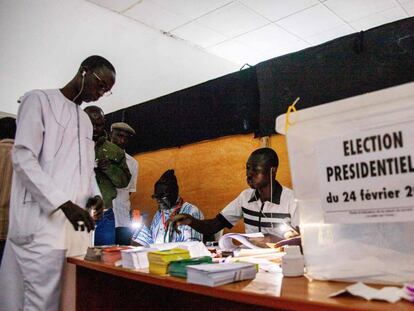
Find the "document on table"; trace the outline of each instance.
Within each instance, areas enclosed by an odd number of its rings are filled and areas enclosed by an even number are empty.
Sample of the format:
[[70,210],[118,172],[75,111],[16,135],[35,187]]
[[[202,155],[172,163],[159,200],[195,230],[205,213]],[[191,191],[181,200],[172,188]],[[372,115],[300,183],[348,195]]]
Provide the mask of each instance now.
[[244,234],[234,233],[229,233],[222,236],[219,241],[219,246],[221,250],[232,251],[238,248],[240,246],[233,244],[233,239],[236,240],[246,247],[252,249],[262,249],[250,242],[248,238],[260,238],[265,236],[261,233],[248,233]]
[[281,271],[267,272],[261,272],[256,273],[256,278],[250,282],[247,286],[243,288],[243,291],[255,292],[255,293],[274,296],[276,297],[280,297],[282,285],[283,276]]

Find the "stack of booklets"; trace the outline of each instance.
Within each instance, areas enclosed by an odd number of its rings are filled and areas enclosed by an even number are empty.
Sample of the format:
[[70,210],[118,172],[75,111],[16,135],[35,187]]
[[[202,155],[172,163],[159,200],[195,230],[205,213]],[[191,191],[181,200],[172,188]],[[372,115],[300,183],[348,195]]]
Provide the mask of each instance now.
[[190,241],[186,242],[176,242],[161,244],[151,244],[150,246],[151,248],[155,248],[161,250],[165,250],[175,248],[181,248],[186,249],[189,251],[191,258],[193,258],[205,256],[211,256],[211,254],[203,242],[195,241]]
[[194,258],[175,261],[171,262],[168,270],[170,275],[173,276],[185,278],[187,277],[187,266],[192,265],[196,265],[203,264],[212,263],[212,258],[209,256],[204,256],[202,257]]
[[127,246],[122,246],[124,247],[118,246],[113,246],[111,247],[107,247],[102,250],[102,254],[101,259],[104,264],[111,265],[116,265],[116,262],[121,260],[121,250],[124,250],[130,248]]
[[191,266],[187,266],[187,282],[190,283],[208,286],[213,287],[244,280],[253,279],[255,278],[257,270],[255,264],[239,262],[237,263],[209,264],[204,264]]
[[172,248],[174,249],[156,251],[152,251],[148,253],[149,268],[149,272],[155,274],[160,275],[164,275],[168,273],[168,266],[170,262],[180,260],[187,259],[191,258],[190,257],[189,251],[184,249],[178,248]]
[[103,247],[99,246],[95,246],[93,247],[88,247],[84,259],[90,261],[101,261]]
[[134,248],[123,250],[121,250],[122,264],[124,268],[136,270],[145,269],[149,267],[148,254],[148,252],[152,251],[156,251],[158,249],[152,248],[138,247],[134,247]]

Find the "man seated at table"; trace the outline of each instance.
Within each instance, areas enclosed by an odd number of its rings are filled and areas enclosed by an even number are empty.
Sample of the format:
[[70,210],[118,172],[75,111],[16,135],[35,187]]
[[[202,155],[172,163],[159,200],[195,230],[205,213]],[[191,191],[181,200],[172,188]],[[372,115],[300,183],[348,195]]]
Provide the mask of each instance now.
[[203,235],[186,225],[179,226],[180,233],[173,230],[171,219],[177,214],[180,213],[188,215],[193,219],[203,219],[203,215],[197,207],[183,200],[179,195],[179,189],[176,177],[173,170],[167,170],[154,185],[154,193],[151,197],[156,200],[158,205],[158,210],[154,216],[150,227],[143,225],[134,232],[132,239],[132,245],[138,245],[147,246],[151,244],[155,244],[175,242],[202,241],[202,236]]
[[[255,238],[254,241],[258,246],[266,247],[266,243],[275,243],[298,235],[298,215],[295,204],[293,191],[283,186],[275,179],[279,161],[276,152],[270,148],[262,148],[253,152],[248,159],[246,165],[246,171],[247,183],[251,188],[242,191],[238,197],[227,205],[214,219],[198,220],[191,215],[180,213],[174,217],[174,221],[175,227],[181,225],[187,225],[201,233],[206,234],[214,234],[225,228],[232,228],[240,219],[244,219],[245,229],[246,233],[252,233],[261,232],[266,236],[263,238]],[[299,244],[301,239],[297,238],[292,244]]]

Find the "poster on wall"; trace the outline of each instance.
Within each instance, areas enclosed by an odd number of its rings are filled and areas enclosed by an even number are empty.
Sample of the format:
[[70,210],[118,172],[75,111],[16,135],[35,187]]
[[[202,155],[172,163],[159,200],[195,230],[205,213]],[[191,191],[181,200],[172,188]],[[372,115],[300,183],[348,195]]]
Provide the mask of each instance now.
[[315,146],[316,150],[319,168],[319,180],[321,199],[326,223],[349,223],[414,221],[414,122],[410,122],[383,126],[379,126],[374,129],[359,131],[347,136],[331,138],[320,142]]

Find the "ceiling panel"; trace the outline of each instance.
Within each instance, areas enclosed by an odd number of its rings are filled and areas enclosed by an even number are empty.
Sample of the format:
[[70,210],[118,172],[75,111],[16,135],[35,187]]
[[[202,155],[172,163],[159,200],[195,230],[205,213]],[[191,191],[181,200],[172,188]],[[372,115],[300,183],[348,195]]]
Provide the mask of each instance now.
[[261,16],[255,13],[240,3],[236,2],[212,12],[198,19],[197,22],[230,38],[261,27],[269,23],[269,21]]
[[327,0],[324,4],[342,18],[346,21],[354,21],[373,14],[389,9],[398,5],[398,1],[394,0],[338,0]]
[[152,0],[153,2],[166,9],[177,14],[181,14],[186,16],[192,19],[194,19],[234,1],[231,0],[173,0]]
[[254,65],[261,61],[266,57],[260,53],[260,52],[245,45],[241,43],[235,39],[233,40],[227,41],[207,49],[207,51],[220,57],[230,60],[235,63],[242,65],[248,62],[250,65]]
[[124,12],[124,15],[130,17],[139,21],[151,27],[158,29],[162,31],[168,31],[177,27],[184,24],[191,19],[183,15],[174,13],[159,6],[159,5],[148,0],[143,0],[137,4],[130,9]]
[[309,46],[309,44],[302,40],[294,36],[282,29],[276,25],[270,24],[259,29],[240,36],[236,40],[250,47],[258,50],[264,55],[268,58],[272,58],[302,49],[303,49]]
[[335,39],[355,32],[355,30],[348,25],[345,24],[335,28],[333,28],[305,39],[313,45],[323,44],[322,43]]
[[308,8],[319,3],[318,0],[295,0],[291,1],[281,0],[241,0],[242,4],[243,3],[258,13],[270,20],[275,21],[307,8]]
[[213,30],[201,25],[196,22],[192,22],[178,28],[171,32],[174,35],[180,38],[193,43],[199,46],[204,48],[215,45],[226,40],[227,38],[219,33]]
[[414,15],[414,0],[412,1],[406,1],[406,2],[402,4],[402,6],[409,15],[412,16]]
[[293,33],[302,38],[307,38],[338,27],[343,26],[345,23],[327,8],[321,4],[317,5],[278,21],[276,24],[279,25],[290,32]]
[[371,15],[356,21],[350,22],[350,24],[358,31],[362,30],[366,30],[380,25],[398,20],[407,17],[407,15],[402,8],[399,6]]
[[190,44],[195,45],[209,52],[239,64],[247,63],[254,64],[267,59],[290,53],[346,35],[414,15],[414,0],[253,0],[95,0],[85,0],[120,13],[139,22],[143,23],[157,30],[168,32]]
[[111,0],[88,0],[88,1],[99,5],[114,11],[120,12],[139,2],[139,0],[119,0],[115,1]]

